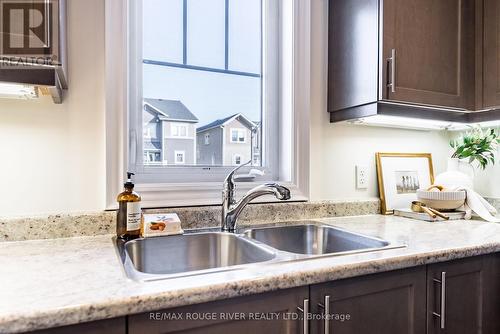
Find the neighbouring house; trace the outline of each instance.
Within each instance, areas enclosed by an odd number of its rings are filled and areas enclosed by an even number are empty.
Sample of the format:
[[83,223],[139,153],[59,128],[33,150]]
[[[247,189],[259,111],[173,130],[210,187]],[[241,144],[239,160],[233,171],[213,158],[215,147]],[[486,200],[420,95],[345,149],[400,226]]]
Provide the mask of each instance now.
[[198,123],[198,119],[182,102],[174,100],[156,99],[146,98],[143,105],[144,110],[143,115],[143,132],[144,163],[147,164],[192,165],[196,164],[196,143],[195,139],[196,133],[196,123]]
[[[214,121],[204,126],[200,127],[196,130],[197,142],[197,163],[205,165],[239,165],[252,159],[255,164],[260,164],[260,133],[258,124],[251,121],[242,114],[235,114],[228,117]],[[258,158],[254,152],[257,151]]]
[[254,121],[255,126],[252,138],[252,153],[253,165],[258,166],[262,165],[261,164],[261,122],[259,121]]

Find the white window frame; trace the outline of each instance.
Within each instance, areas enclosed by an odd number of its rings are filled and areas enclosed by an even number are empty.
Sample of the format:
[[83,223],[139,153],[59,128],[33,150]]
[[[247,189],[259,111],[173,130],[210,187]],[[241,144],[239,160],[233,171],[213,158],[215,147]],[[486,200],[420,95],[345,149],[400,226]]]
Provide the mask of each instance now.
[[[233,161],[233,165],[237,166],[241,165],[242,161],[242,155],[240,154],[234,154],[233,156],[232,163]],[[239,158],[240,162],[239,165],[237,162],[236,164],[236,159]]]
[[[178,165],[181,165],[186,163],[186,158],[185,160],[186,155],[185,151],[181,150],[175,150],[174,153],[174,163]],[[177,155],[182,155],[182,162],[178,162],[177,159]]]
[[[237,144],[245,144],[247,141],[247,132],[245,128],[230,128],[230,143]],[[233,132],[235,132],[235,130],[237,134],[237,138],[235,142],[233,139]],[[239,141],[241,132],[243,135],[243,141]]]
[[[265,141],[270,135],[278,137],[280,146],[275,153],[266,155],[281,163],[275,180],[290,188],[293,200],[298,201],[309,200],[309,155],[310,65],[311,0],[282,0],[279,5],[281,22],[268,22],[279,29],[282,40],[280,44],[280,55],[287,56],[278,63],[276,58],[273,67],[280,67],[279,71],[280,76],[274,79],[280,82],[279,86],[292,88],[279,90],[279,101],[264,101],[264,108],[279,108],[293,113],[281,113],[279,119],[280,131],[269,133],[269,127],[264,126],[262,152],[269,148]],[[129,29],[128,14],[139,1],[105,0],[106,100],[106,209],[116,209],[116,196],[121,190],[124,177],[131,161],[142,159],[142,134],[129,127],[130,96],[143,96],[140,87],[132,85],[133,79],[142,74],[142,63],[131,64],[129,59],[139,59],[132,51],[141,52],[128,43],[137,34],[133,29]],[[136,190],[142,194],[142,207],[154,207],[221,204],[221,183],[219,179],[226,175],[228,169],[209,166],[210,171],[189,183],[136,183]],[[237,195],[243,194],[263,181],[254,182],[237,183]],[[262,42],[264,49],[275,48],[275,41],[267,40]],[[259,198],[259,202],[277,201],[273,196]],[[270,12],[278,10],[270,5],[265,11]],[[263,72],[265,76],[268,68],[264,67]],[[264,86],[273,83],[264,81]],[[169,172],[174,175],[178,172],[173,170]]]
[[206,133],[204,136],[204,145],[210,145],[210,133]]
[[160,160],[156,161],[148,161],[148,163],[153,164],[160,164],[162,163],[161,156],[161,151],[157,150],[147,149],[145,150],[144,150],[147,155],[152,154],[160,153]]

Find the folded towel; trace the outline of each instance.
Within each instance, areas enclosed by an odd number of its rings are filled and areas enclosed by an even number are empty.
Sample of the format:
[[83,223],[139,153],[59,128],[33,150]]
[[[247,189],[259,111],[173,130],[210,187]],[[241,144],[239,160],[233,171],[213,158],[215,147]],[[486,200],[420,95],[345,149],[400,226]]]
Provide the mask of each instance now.
[[455,191],[465,191],[467,194],[465,205],[460,210],[464,210],[466,213],[465,219],[470,219],[473,211],[480,217],[485,220],[489,222],[500,223],[500,219],[496,218],[497,210],[492,206],[481,196],[473,190],[467,187],[458,187],[450,190]]

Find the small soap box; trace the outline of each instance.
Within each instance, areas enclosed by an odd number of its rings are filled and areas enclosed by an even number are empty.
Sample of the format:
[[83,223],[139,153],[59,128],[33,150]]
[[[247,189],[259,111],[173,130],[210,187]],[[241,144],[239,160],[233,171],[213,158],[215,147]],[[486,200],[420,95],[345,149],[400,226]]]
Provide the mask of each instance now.
[[181,222],[177,214],[173,213],[168,214],[143,214],[143,223],[141,229],[141,236],[145,238],[150,237],[183,234],[184,232],[181,226]]

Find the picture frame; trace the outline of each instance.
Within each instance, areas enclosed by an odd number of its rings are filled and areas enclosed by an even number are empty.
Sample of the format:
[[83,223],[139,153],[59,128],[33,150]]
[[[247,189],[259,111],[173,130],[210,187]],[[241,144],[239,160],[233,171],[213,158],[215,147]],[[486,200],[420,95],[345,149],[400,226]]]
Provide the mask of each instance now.
[[422,188],[427,188],[434,183],[434,174],[432,156],[430,153],[384,153],[378,152],[376,155],[376,161],[377,175],[381,205],[381,213],[386,215],[393,214],[395,209],[406,209],[410,207],[412,201],[417,200],[416,191]]

